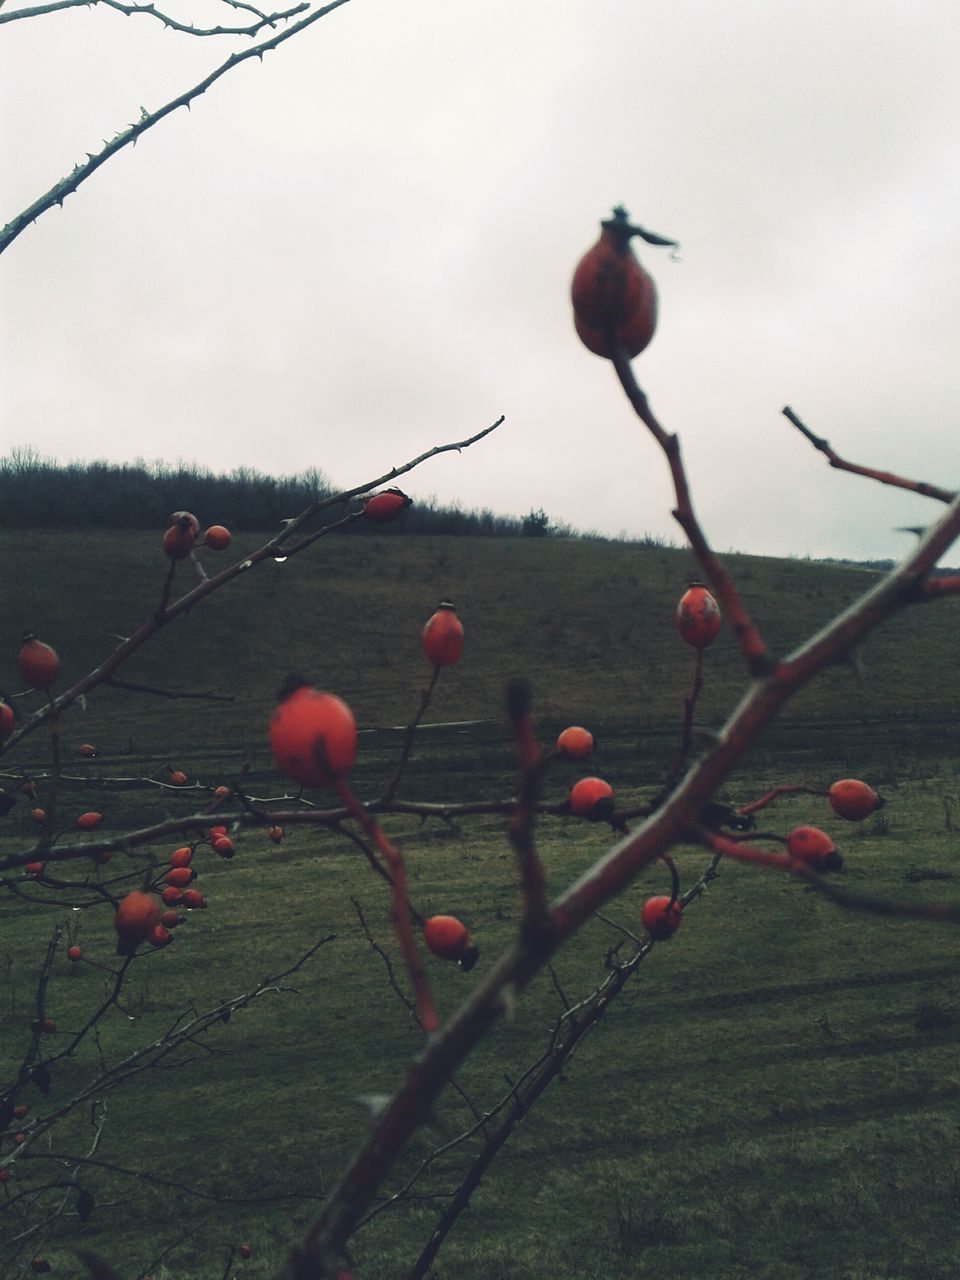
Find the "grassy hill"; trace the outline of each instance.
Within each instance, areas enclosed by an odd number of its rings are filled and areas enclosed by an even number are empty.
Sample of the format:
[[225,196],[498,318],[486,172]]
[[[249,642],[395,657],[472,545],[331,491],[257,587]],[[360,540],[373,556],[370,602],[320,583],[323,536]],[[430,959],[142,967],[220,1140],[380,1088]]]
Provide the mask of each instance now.
[[[421,627],[442,597],[454,600],[468,635],[462,661],[442,675],[428,721],[486,721],[501,738],[503,685],[510,675],[525,674],[534,684],[537,714],[544,729],[578,721],[634,747],[673,735],[691,673],[691,654],[672,627],[676,601],[697,570],[688,551],[560,539],[354,538],[331,536],[288,563],[259,565],[173,623],[124,667],[121,676],[165,688],[233,694],[233,701],[168,700],[101,688],[66,721],[66,743],[93,741],[104,755],[177,755],[264,747],[266,725],[280,680],[293,669],[346,698],[363,727],[404,725],[413,713],[428,670],[418,643]],[[56,647],[63,661],[61,688],[90,669],[151,613],[159,599],[167,563],[152,532],[0,532],[0,553],[14,587],[0,618],[0,687],[16,693],[15,656],[19,634],[27,627]],[[908,610],[865,642],[857,670],[848,664],[828,672],[787,709],[784,724],[767,735],[770,744],[817,751],[842,742],[876,751],[896,733],[896,748],[941,753],[957,745],[960,678],[957,601],[949,600]],[[870,571],[739,555],[729,559],[742,593],[775,653],[788,652],[877,579]],[[725,629],[708,654],[699,723],[720,724],[746,684],[732,636]],[[239,537],[225,556],[203,553],[212,571],[261,543]],[[176,585],[184,591],[194,583],[188,565],[180,564]]]

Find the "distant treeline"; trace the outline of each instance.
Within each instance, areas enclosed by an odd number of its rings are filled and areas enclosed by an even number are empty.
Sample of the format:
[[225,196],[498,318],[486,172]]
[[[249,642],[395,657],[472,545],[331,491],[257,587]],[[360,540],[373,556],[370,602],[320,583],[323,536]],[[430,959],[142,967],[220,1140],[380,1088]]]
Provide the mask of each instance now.
[[[234,532],[274,530],[312,502],[332,496],[337,491],[322,471],[313,468],[299,475],[274,477],[243,466],[223,475],[180,461],[175,464],[137,460],[130,464],[103,461],[60,463],[43,458],[31,449],[14,449],[0,464],[0,528],[165,528],[170,513],[176,510],[194,511],[201,523],[223,523]],[[415,502],[396,523],[373,527],[361,520],[348,527],[351,533],[478,536],[576,536],[571,526],[551,520],[541,509],[521,518],[442,505],[435,499]],[[357,504],[330,507],[329,518],[334,520]]]

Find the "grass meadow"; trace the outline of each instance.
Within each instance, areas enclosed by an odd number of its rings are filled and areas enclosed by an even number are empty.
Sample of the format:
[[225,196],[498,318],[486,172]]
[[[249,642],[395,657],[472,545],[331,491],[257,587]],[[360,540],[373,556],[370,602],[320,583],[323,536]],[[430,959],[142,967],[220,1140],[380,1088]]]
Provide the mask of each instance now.
[[[944,1280],[960,1276],[960,967],[954,927],[844,911],[800,883],[753,867],[725,864],[671,941],[655,945],[505,1144],[450,1233],[430,1273],[437,1280],[618,1280],[622,1277]],[[369,1126],[362,1098],[394,1090],[421,1044],[389,920],[389,893],[344,835],[302,826],[274,846],[259,829],[236,834],[237,857],[225,863],[201,846],[194,861],[209,909],[190,913],[171,947],[135,958],[120,1000],[72,1055],[55,1063],[48,1096],[27,1085],[25,1129],[71,1097],[85,1101],[27,1153],[0,1204],[0,1273],[11,1278],[41,1249],[59,1278],[86,1275],[74,1250],[94,1249],[126,1280],[272,1276]],[[506,799],[514,786],[501,692],[509,675],[529,675],[544,741],[570,721],[588,725],[601,743],[589,767],[552,763],[544,799],[556,802],[581,772],[606,776],[624,805],[650,798],[673,758],[692,659],[672,627],[673,606],[693,574],[687,552],[564,540],[324,539],[297,561],[245,574],[148,645],[121,674],[159,688],[232,695],[232,700],[167,698],[101,688],[64,717],[63,828],[83,809],[101,809],[108,833],[197,812],[246,762],[245,789],[263,804],[290,807],[291,793],[271,767],[265,733],[276,687],[291,668],[347,698],[362,728],[355,786],[370,798],[384,785],[425,678],[418,631],[441,597],[455,600],[468,636],[461,662],[441,677],[400,794],[407,799]],[[831,833],[846,858],[838,884],[895,900],[954,901],[960,896],[960,650],[955,600],[905,612],[791,706],[725,787],[724,799],[741,804],[780,782],[825,787],[838,776],[861,776],[885,794],[887,806],[862,824],[841,822],[816,796],[784,797],[761,821],[771,831],[810,821]],[[480,1124],[545,1050],[557,1019],[631,953],[644,897],[668,889],[664,869],[653,868],[565,947],[469,1059],[382,1189],[387,1201],[353,1239],[356,1280],[402,1280],[484,1141]],[[16,638],[27,625],[62,654],[65,689],[156,607],[165,568],[154,536],[57,533],[0,537],[0,552],[28,585],[0,620],[0,688],[14,695]],[[479,815],[447,822],[388,816],[383,824],[405,852],[415,908],[461,915],[482,952],[471,974],[431,957],[427,964],[441,1016],[455,1009],[518,927],[516,871],[501,816]],[[116,960],[110,910],[70,911],[52,887],[32,886],[29,900],[0,893],[0,1080],[28,1047],[39,969],[51,937],[59,937],[44,1008],[57,1019],[54,1053],[106,995]],[[875,579],[855,569],[736,556],[729,561],[772,647],[786,652]],[[83,1095],[91,1075],[165,1033],[187,1010],[204,1011],[291,967],[322,939],[311,959],[153,1069],[135,1071],[100,1099]],[[537,839],[551,889],[559,890],[610,846],[609,828],[544,816]],[[730,637],[723,632],[709,655],[697,727],[719,725],[745,684]],[[41,733],[0,759],[0,786],[12,791],[26,772],[42,785],[49,760]],[[19,1245],[21,1187],[47,1185],[44,1204],[63,1207],[44,1236]],[[23,798],[0,823],[0,855],[29,848],[35,831]],[[116,892],[142,875],[143,851],[92,873]],[[91,1151],[93,1102],[107,1110],[93,1162],[79,1169],[60,1158]],[[682,847],[676,855],[685,887],[705,869],[703,852]],[[187,772],[187,787],[165,786],[168,764]],[[162,866],[179,838],[147,851]],[[71,966],[64,948],[76,940],[86,959]],[[87,740],[101,753],[87,762],[75,750]],[[92,1212],[78,1214],[79,1191],[93,1195]],[[230,1252],[240,1240],[253,1246],[247,1262]]]

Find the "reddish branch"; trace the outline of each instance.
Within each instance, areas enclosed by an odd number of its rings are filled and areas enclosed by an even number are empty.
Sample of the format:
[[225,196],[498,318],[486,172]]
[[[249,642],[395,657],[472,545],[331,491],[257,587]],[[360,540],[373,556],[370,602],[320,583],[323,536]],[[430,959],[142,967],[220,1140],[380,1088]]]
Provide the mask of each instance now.
[[703,682],[702,674],[704,650],[697,647],[695,654],[692,685],[690,693],[684,698],[684,714],[681,729],[681,737],[677,756],[665,780],[659,796],[653,803],[653,807],[657,807],[674,786],[689,756],[693,738],[693,717]]
[[439,1023],[433,1004],[429,986],[412,932],[410,908],[407,893],[405,864],[401,855],[342,779],[337,779],[335,783],[336,790],[344,805],[360,824],[365,833],[384,857],[390,869],[393,886],[393,899],[392,918],[414,991],[419,1019],[428,1037],[437,1031]]
[[523,902],[522,927],[524,931],[536,933],[548,928],[550,919],[546,898],[546,885],[533,834],[536,808],[544,765],[544,758],[533,730],[530,703],[532,698],[527,681],[515,680],[508,687],[507,702],[519,768],[518,793],[515,809],[509,824],[509,837],[517,857]]
[[697,815],[780,709],[821,671],[845,657],[880,623],[919,597],[920,585],[960,532],[960,498],[954,499],[942,517],[921,536],[914,551],[860,599],[784,660],[774,664],[742,605],[724,567],[708,547],[693,516],[676,437],[667,435],[654,419],[625,359],[617,358],[617,371],[634,407],[663,447],[674,476],[678,500],[677,515],[733,624],[749,667],[757,676],[710,748],[691,768],[661,807],[617,844],[552,904],[552,932],[519,936],[492,967],[470,997],[413,1064],[406,1079],[385,1110],[368,1142],[361,1148],[330,1195],[320,1215],[289,1259],[290,1273],[300,1280],[328,1275],[344,1264],[346,1243],[385,1174],[453,1072],[513,998],[585,920],[628,885],[652,861],[697,830]]
[[923,600],[930,600],[949,595],[960,595],[960,575],[943,575],[923,581],[918,594]]
[[953,492],[930,484],[901,477],[892,473],[871,468],[849,462],[841,458],[832,448],[827,440],[814,434],[787,405],[782,411],[783,415],[796,427],[817,450],[826,456],[831,467],[875,480],[885,485],[906,489],[921,495],[930,497],[945,503],[951,503],[957,495]]
[[796,876],[821,893],[844,906],[889,917],[902,917],[926,921],[960,923],[960,904],[918,903],[891,901],[838,888],[827,878],[813,871],[801,861],[784,854],[778,854],[759,849],[703,828],[695,828],[694,833],[705,846],[724,856],[789,873]]
[[830,793],[826,790],[799,785],[784,785],[775,788],[753,801],[738,807],[737,812],[742,815],[749,815],[774,803],[777,798],[784,795],[806,794],[824,797]]
[[712,550],[694,512],[688,484],[682,461],[679,437],[665,431],[653,413],[646,395],[637,383],[625,352],[618,347],[613,363],[622,386],[635,412],[657,441],[666,456],[673,480],[677,504],[672,514],[684,530],[702,568],[719,600],[742,652],[749,671],[754,675],[766,675],[773,668],[774,662],[756,626],[749,616],[730,575],[720,559]]

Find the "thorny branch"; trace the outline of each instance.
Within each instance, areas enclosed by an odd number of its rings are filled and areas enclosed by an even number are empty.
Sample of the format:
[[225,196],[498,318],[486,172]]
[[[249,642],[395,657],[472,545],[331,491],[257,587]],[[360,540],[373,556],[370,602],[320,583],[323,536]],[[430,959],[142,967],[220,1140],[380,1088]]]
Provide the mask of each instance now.
[[[0,229],[0,254],[36,219],[55,205],[61,206],[68,195],[72,194],[108,160],[125,147],[136,143],[141,135],[181,107],[187,107],[234,67],[251,58],[259,59],[344,4],[349,0],[330,0],[326,5],[306,14],[287,28],[251,47],[232,54],[223,63],[195,85],[152,112],[141,108],[140,118],[109,140],[98,153],[87,153],[87,161],[77,164],[71,172]],[[15,15],[10,13],[2,16],[8,20]]]
[[223,35],[253,37],[265,27],[275,27],[279,21],[286,21],[309,8],[309,3],[301,3],[285,11],[280,11],[267,15],[251,9],[255,16],[255,20],[243,25],[200,28],[183,22],[158,10],[154,3],[140,4],[125,4],[118,0],[51,0],[47,3],[0,13],[0,24],[22,19],[33,18],[78,7],[93,8],[99,4],[128,16],[143,15],[156,19],[165,27],[191,36],[204,37]]

